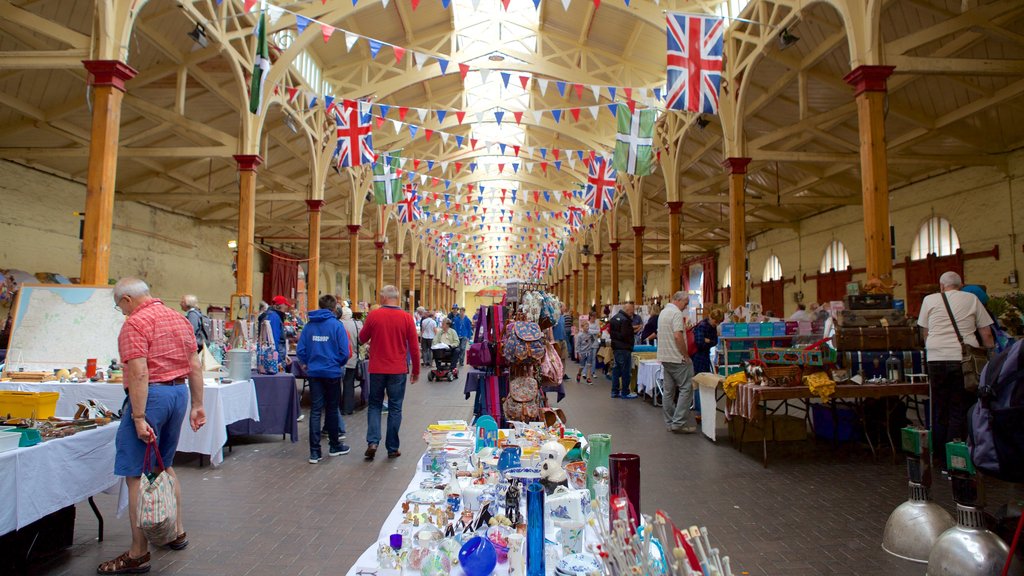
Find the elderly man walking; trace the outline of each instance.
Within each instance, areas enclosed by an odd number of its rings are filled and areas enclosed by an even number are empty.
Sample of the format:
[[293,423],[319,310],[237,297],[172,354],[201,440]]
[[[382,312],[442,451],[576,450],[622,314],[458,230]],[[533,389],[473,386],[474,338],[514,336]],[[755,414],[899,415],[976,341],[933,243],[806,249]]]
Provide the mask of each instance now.
[[189,544],[182,522],[182,504],[179,481],[172,467],[183,421],[191,399],[190,424],[195,432],[207,422],[203,405],[203,375],[192,327],[186,319],[151,296],[146,282],[133,278],[123,278],[113,289],[114,304],[127,318],[118,337],[119,356],[124,368],[124,381],[127,394],[122,418],[116,435],[114,473],[126,477],[129,497],[129,514],[132,538],[131,549],[114,559],[100,564],[97,570],[99,574],[145,573],[150,570],[149,543],[138,523],[137,510],[140,497],[140,480],[143,470],[147,443],[155,443],[167,472],[175,479],[174,488],[177,501],[177,538],[165,544],[174,550],[181,550]]
[[664,383],[663,392],[663,411],[665,423],[669,430],[676,433],[690,434],[696,432],[696,426],[688,423],[690,407],[692,402],[694,368],[693,363],[687,354],[686,329],[683,310],[687,307],[688,297],[686,291],[677,291],[659,315],[657,333],[658,343],[657,358],[663,366]]
[[399,307],[399,294],[396,286],[388,285],[381,289],[381,307],[370,312],[359,334],[359,341],[369,343],[371,350],[369,365],[370,382],[368,410],[367,448],[363,456],[368,461],[373,461],[381,438],[381,414],[386,393],[388,403],[387,429],[385,443],[389,459],[401,456],[399,436],[406,383],[411,363],[412,383],[418,379],[420,372],[420,354],[414,322],[411,316]]
[[955,439],[967,440],[967,414],[974,400],[971,393],[964,389],[962,365],[962,349],[957,333],[961,335],[964,343],[975,347],[979,346],[977,332],[986,348],[992,349],[995,345],[991,326],[993,321],[975,294],[961,291],[963,283],[959,274],[949,271],[940,275],[940,292],[926,296],[922,303],[918,320],[925,342],[931,402],[932,438],[941,467],[945,470],[944,446]]

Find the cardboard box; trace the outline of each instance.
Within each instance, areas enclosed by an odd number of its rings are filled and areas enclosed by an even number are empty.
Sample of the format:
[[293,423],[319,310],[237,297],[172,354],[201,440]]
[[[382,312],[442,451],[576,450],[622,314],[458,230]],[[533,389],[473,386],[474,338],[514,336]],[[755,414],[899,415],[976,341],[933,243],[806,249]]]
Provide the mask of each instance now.
[[744,430],[744,418],[734,417],[729,421],[729,438],[736,439],[740,437],[740,431],[745,430],[741,442],[759,442],[763,439],[774,441],[798,441],[807,439],[807,429],[805,419],[796,416],[782,415],[772,415],[768,420],[762,417],[754,421],[746,421],[746,426]]
[[748,337],[750,334],[749,330],[750,324],[746,323],[735,323],[735,337]]

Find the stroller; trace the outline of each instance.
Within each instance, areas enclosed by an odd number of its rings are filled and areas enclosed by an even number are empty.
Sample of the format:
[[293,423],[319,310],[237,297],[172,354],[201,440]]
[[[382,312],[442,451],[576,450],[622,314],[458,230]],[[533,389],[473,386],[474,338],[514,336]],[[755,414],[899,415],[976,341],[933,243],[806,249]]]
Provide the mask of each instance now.
[[459,377],[456,356],[457,348],[438,348],[432,350],[432,354],[435,367],[428,374],[428,381],[439,381],[446,380],[450,382],[455,380]]

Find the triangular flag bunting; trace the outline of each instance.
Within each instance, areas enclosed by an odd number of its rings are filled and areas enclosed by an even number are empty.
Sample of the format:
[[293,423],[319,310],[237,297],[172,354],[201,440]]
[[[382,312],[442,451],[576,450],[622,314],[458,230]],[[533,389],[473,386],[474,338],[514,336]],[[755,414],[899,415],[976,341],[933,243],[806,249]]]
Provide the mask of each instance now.
[[345,41],[347,50],[350,52],[358,40],[358,36],[349,32],[345,32]]
[[372,59],[375,59],[378,54],[383,46],[381,42],[377,40],[373,39],[368,39]]
[[458,65],[460,73],[461,76],[464,81],[468,73],[470,68],[469,64],[460,63]]
[[439,59],[438,62],[440,70],[442,75],[446,75],[448,64],[449,66],[449,61],[444,59]]
[[328,42],[335,29],[333,26],[322,24],[321,27],[322,33],[324,40],[324,42]]
[[[402,59],[406,51],[404,47],[397,46],[396,44],[392,46],[395,58],[395,64],[401,64]],[[418,0],[413,0],[415,6]]]
[[296,15],[296,27],[299,35],[301,35],[308,26],[310,22],[310,19],[300,15]]

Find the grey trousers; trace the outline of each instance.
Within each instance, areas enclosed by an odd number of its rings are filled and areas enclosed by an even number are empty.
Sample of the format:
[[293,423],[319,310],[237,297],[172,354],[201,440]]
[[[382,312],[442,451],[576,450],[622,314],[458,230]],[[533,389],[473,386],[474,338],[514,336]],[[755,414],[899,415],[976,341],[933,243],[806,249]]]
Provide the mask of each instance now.
[[663,407],[665,424],[671,428],[679,428],[687,425],[693,394],[693,381],[694,371],[692,362],[682,363],[663,362]]

